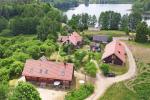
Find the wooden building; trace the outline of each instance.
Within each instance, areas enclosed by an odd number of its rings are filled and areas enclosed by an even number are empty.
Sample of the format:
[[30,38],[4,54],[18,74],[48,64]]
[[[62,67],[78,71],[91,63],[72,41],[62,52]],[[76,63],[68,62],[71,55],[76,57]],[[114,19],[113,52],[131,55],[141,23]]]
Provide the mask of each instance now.
[[123,46],[122,42],[115,40],[110,43],[106,45],[104,52],[102,56],[102,58],[103,62],[108,63],[110,63],[118,65],[124,65],[126,61],[126,54],[124,44]]
[[25,64],[25,65],[22,75],[25,76],[26,81],[28,81],[42,83],[55,85],[56,82],[58,86],[59,85],[66,87],[70,87],[71,84],[73,79],[74,73],[74,69],[73,64],[69,63],[54,62],[50,61],[42,60],[27,60]]
[[109,42],[109,37],[106,35],[93,35],[93,42],[102,43],[106,44],[107,43]]
[[73,32],[73,33],[67,36],[60,36],[58,37],[58,41],[62,43],[63,44],[72,44],[74,46],[79,47],[82,43],[83,39],[82,38],[77,32]]

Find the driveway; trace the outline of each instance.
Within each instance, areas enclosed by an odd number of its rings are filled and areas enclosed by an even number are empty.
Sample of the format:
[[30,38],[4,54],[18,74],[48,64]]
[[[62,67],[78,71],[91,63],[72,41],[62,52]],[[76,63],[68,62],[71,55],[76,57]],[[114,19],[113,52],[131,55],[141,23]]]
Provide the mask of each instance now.
[[[96,85],[94,93],[89,97],[85,99],[87,100],[98,100],[104,93],[107,89],[109,87],[113,84],[121,81],[127,80],[135,76],[136,74],[136,66],[135,59],[134,59],[132,54],[128,47],[126,46],[127,45],[123,43],[123,44],[125,47],[129,63],[129,68],[128,72],[122,75],[114,77],[115,78],[110,78],[104,77],[100,71],[97,73],[95,87]],[[93,61],[96,65],[98,68],[98,65],[96,61]]]
[[67,92],[58,90],[47,89],[43,88],[37,88],[37,89],[40,94],[40,98],[41,96],[42,100],[64,100],[64,96],[65,96]]

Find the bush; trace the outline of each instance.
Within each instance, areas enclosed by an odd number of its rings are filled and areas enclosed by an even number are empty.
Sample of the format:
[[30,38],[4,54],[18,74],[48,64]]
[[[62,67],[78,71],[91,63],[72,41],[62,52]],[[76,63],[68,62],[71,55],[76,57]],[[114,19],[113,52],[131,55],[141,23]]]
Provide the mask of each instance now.
[[107,64],[102,64],[101,67],[100,67],[102,71],[105,76],[108,74],[110,69],[109,70],[109,65]]
[[97,69],[95,63],[91,62],[88,62],[85,66],[84,71],[85,69],[86,73],[93,77],[97,76],[96,75]]
[[5,29],[1,31],[3,32],[0,33],[1,36],[11,36],[11,30],[9,29]]
[[90,84],[85,84],[87,85],[83,85],[79,87],[81,88],[73,90],[68,93],[65,97],[65,100],[83,100],[87,97],[94,92],[94,86]]
[[33,85],[32,85],[28,83],[22,82],[18,84],[18,87],[17,85],[13,93],[13,94],[10,98],[9,100],[41,100],[41,99],[38,92]]

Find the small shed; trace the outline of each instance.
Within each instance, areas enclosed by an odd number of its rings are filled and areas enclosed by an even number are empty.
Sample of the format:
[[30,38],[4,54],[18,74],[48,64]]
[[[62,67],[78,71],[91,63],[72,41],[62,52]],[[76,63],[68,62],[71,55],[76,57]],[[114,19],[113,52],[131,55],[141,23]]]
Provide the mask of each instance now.
[[109,41],[109,37],[106,35],[94,35],[93,38],[93,42],[106,43],[110,42]]

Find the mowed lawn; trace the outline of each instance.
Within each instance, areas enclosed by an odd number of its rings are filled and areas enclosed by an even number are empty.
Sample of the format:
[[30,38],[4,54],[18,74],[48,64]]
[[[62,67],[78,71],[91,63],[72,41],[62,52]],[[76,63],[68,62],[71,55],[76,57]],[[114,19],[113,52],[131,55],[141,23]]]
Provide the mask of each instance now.
[[112,85],[106,92],[99,100],[150,100],[150,95],[149,97],[150,89],[150,57],[150,43],[148,44],[143,44],[132,42],[126,41],[127,44],[131,50],[136,60],[137,66],[137,76],[134,78],[130,80]]

